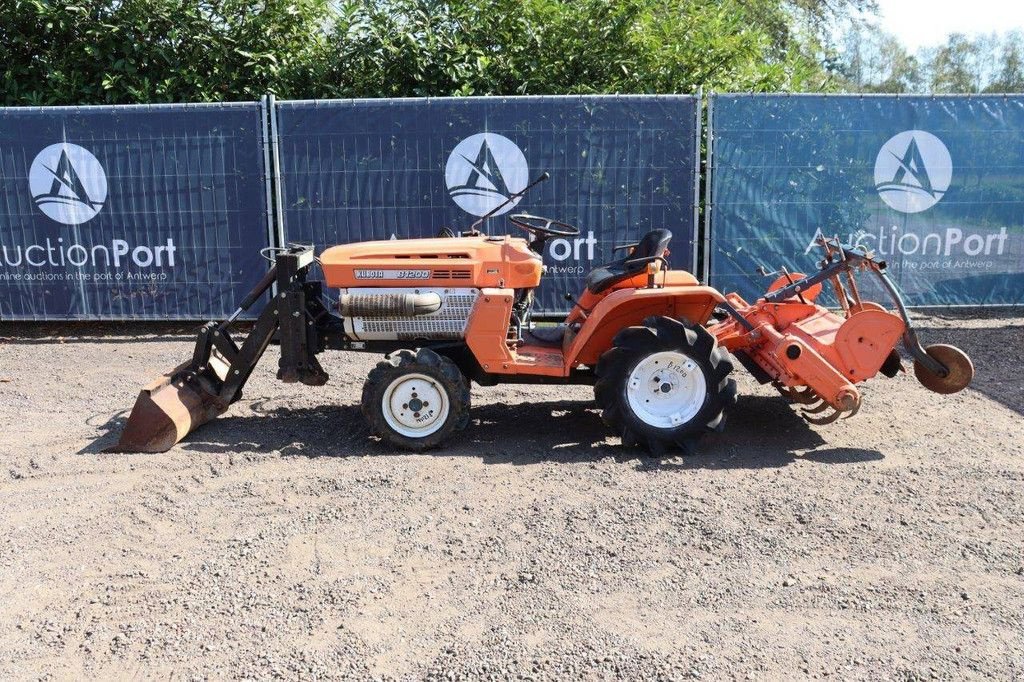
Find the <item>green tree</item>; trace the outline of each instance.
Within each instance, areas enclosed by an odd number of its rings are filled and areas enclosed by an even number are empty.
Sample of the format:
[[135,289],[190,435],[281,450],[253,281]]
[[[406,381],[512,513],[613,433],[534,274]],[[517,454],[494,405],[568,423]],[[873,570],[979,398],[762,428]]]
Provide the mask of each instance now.
[[938,93],[972,93],[981,91],[982,77],[978,56],[981,47],[979,42],[959,33],[953,33],[949,37],[946,44],[923,52],[928,65],[930,91]]
[[860,92],[895,93],[908,93],[920,91],[925,80],[919,60],[907,50],[898,38],[869,24],[853,27],[843,36],[841,49],[843,55],[840,70],[845,81],[844,89]]
[[426,0],[386,0],[375,2],[354,1],[343,4],[324,59],[322,81],[333,96],[364,96],[492,94],[550,94],[604,92],[692,92],[699,86],[723,90],[803,89],[828,86],[829,74],[821,67],[821,44],[809,25],[800,28],[789,6],[768,0],[709,2],[689,0],[576,0],[458,0],[449,3]]
[[988,92],[1024,92],[1024,33],[966,35],[957,33],[951,34],[942,44],[922,49],[916,54],[909,53],[896,37],[880,30],[871,23],[854,24],[843,36],[840,42],[837,71],[842,81],[841,89],[856,92],[963,93]]
[[251,99],[269,90],[283,97],[354,97],[427,95],[692,92],[701,86],[718,90],[815,90],[832,88],[835,80],[827,64],[831,51],[829,25],[852,9],[865,9],[867,0],[361,0],[5,0],[0,3],[0,80],[5,104],[73,104]]
[[1024,34],[1018,31],[1013,31],[1004,36],[1000,52],[998,72],[993,80],[985,86],[985,92],[994,92],[1015,93],[1024,92]]
[[56,0],[6,0],[0,4],[0,41],[6,52],[0,66],[5,104],[64,104],[196,101],[255,98],[272,88],[295,95],[313,86],[309,65],[324,37],[323,22],[327,16],[327,0],[86,0],[63,2]]

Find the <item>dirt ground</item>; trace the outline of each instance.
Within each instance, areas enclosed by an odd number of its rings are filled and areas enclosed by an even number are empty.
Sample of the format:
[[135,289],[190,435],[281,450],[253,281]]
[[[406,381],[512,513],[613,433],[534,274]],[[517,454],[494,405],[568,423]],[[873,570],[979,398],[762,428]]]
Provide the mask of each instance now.
[[930,394],[909,375],[868,382],[860,415],[824,428],[807,425],[770,387],[760,387],[739,369],[741,396],[724,433],[706,438],[700,455],[653,460],[607,436],[585,387],[473,387],[473,422],[446,450],[422,455],[396,452],[369,438],[357,407],[362,381],[376,356],[337,353],[322,356],[333,380],[321,389],[277,383],[273,347],[231,411],[162,456],[100,454],[114,441],[141,384],[189,356],[191,342],[183,330],[142,326],[0,325],[0,678],[465,678],[1023,678],[1024,660],[1024,317],[949,315],[922,318],[924,340],[959,344],[973,356],[978,371],[973,388],[952,397]]

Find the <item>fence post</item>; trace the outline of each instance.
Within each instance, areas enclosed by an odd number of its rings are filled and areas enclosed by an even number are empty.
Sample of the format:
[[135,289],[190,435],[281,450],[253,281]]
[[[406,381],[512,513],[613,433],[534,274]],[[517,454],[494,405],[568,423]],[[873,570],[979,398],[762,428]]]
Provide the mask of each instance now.
[[710,286],[711,233],[712,194],[714,129],[713,120],[714,91],[709,94],[707,113],[707,132],[705,138],[706,142],[705,167],[704,231],[703,250],[703,283]]
[[280,161],[279,129],[277,119],[276,97],[270,93],[268,101],[270,115],[271,155],[274,198],[276,221],[276,238],[271,242],[276,246],[281,247],[285,246],[285,220],[283,204],[283,193],[281,180]]

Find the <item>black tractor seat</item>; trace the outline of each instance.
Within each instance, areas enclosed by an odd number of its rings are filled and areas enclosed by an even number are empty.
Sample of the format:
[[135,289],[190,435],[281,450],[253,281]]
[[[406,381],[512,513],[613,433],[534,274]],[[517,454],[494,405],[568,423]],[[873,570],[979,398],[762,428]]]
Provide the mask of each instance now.
[[594,268],[588,275],[585,281],[587,290],[596,295],[605,291],[617,283],[633,277],[645,271],[651,260],[642,260],[653,257],[664,257],[669,243],[672,238],[672,232],[666,229],[656,229],[649,232],[638,242],[633,251],[622,258]]

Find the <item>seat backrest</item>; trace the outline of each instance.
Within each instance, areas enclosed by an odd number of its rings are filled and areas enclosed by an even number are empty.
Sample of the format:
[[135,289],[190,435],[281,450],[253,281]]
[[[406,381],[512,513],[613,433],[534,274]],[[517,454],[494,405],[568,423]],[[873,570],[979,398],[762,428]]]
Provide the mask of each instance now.
[[630,278],[646,270],[650,262],[634,262],[641,259],[653,257],[664,257],[673,233],[666,229],[655,229],[644,235],[631,253],[611,262],[593,269],[586,278],[586,288],[591,294],[598,295],[617,283]]
[[663,256],[672,237],[671,231],[663,228],[659,228],[650,231],[644,235],[637,245],[632,254],[628,257],[629,259],[640,258],[655,256]]

